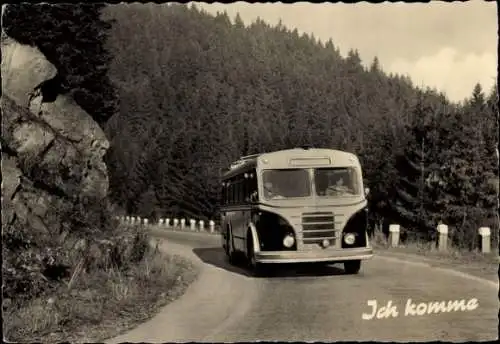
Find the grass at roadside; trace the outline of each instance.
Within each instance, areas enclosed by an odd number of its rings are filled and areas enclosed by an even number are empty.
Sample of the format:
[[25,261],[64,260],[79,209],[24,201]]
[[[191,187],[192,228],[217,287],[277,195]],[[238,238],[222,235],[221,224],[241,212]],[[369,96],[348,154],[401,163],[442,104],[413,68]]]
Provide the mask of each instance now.
[[444,252],[439,252],[434,242],[414,242],[406,243],[394,248],[390,246],[383,233],[376,232],[371,243],[376,253],[382,253],[388,255],[419,261],[424,261],[433,266],[450,268],[479,277],[494,281],[498,281],[499,257],[497,248],[492,248],[491,253],[485,254],[478,251],[468,251],[459,249],[454,247],[450,247]]
[[62,284],[49,295],[31,300],[24,304],[4,305],[4,338],[9,341],[36,342],[101,342],[106,339],[116,336],[155,315],[160,308],[181,295],[189,284],[196,278],[197,272],[191,263],[178,256],[165,255],[155,247],[151,247],[142,260],[126,272],[111,268],[104,270],[96,270],[90,273],[81,272],[70,288]]

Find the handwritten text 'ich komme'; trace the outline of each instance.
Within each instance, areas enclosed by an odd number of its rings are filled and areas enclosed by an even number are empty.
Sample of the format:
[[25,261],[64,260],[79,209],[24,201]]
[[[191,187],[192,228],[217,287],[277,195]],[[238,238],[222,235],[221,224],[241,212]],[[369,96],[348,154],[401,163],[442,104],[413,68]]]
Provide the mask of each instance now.
[[[438,302],[416,303],[412,302],[412,299],[408,299],[405,306],[404,316],[421,316],[426,314],[439,313],[446,313],[454,311],[470,311],[475,310],[478,306],[478,301],[475,297],[467,301],[463,300],[445,301]],[[366,303],[372,308],[370,313],[362,313],[362,320],[381,319],[399,316],[399,312],[396,306],[392,304],[392,301],[389,301],[386,306],[378,307],[376,300],[370,300]]]

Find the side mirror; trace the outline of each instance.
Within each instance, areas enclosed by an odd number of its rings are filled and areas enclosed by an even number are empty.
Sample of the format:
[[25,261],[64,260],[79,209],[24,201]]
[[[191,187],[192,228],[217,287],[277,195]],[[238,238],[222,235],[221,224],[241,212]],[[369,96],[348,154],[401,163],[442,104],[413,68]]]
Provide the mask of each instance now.
[[365,196],[367,196],[369,194],[370,190],[367,186],[364,191],[365,191]]

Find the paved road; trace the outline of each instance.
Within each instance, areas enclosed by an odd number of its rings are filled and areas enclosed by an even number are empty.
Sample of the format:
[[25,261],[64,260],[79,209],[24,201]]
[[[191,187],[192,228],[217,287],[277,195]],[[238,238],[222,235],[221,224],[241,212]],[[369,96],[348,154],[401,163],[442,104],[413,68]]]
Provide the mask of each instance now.
[[[169,305],[154,319],[130,332],[110,341],[114,343],[123,342],[190,342],[227,342],[265,340],[294,341],[338,341],[342,340],[365,341],[429,341],[433,340],[462,341],[494,340],[498,338],[498,318],[499,314],[498,283],[490,282],[451,271],[380,256],[365,262],[359,275],[351,276],[343,274],[342,266],[310,269],[299,266],[277,271],[271,277],[259,278],[252,277],[242,268],[235,268],[227,263],[220,248],[218,237],[200,233],[162,232],[161,237],[165,239],[162,248],[173,253],[189,256],[197,262],[201,270],[200,278],[191,286],[183,297]],[[432,314],[405,316],[405,306],[409,299],[416,305],[422,302],[436,302],[454,300],[469,302],[470,310]],[[364,320],[361,315],[372,313],[372,307],[368,307],[368,300],[376,300],[380,308],[392,301],[391,311],[385,312],[387,318]]]

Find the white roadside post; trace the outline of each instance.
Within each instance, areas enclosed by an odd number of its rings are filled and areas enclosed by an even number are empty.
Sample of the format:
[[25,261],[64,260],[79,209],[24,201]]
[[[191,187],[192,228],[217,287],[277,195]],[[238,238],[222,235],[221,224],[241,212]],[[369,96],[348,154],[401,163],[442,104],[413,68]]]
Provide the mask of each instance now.
[[203,232],[204,230],[204,222],[205,221],[201,220],[199,222],[199,230]]
[[175,229],[178,227],[179,221],[176,217],[173,221],[174,230]]
[[212,220],[210,220],[209,223],[210,233],[214,233],[215,227],[215,222]]
[[489,227],[482,227],[478,229],[479,233],[480,237],[481,235],[481,249],[482,253],[490,253],[491,247],[491,231]]
[[140,226],[142,223],[141,217],[137,217],[137,221]]
[[194,219],[190,219],[190,230],[194,231],[196,230],[195,225],[196,227],[196,221]]
[[163,221],[164,221],[161,217],[158,222],[158,227],[162,227],[163,225]]
[[170,220],[171,219],[167,218],[165,220],[165,226],[168,227],[170,226]]
[[126,216],[126,222],[129,223],[130,221],[130,216]]
[[181,230],[184,230],[185,229],[185,225],[186,221],[183,217],[181,220]]
[[135,222],[135,217],[132,216],[131,219],[131,224],[134,224]]
[[437,230],[439,234],[438,243],[438,250],[441,251],[446,251],[447,249],[448,230],[448,226],[444,224],[440,224],[437,226]]
[[398,247],[399,243],[400,235],[400,225],[396,224],[392,224],[389,226],[390,242],[390,247]]
[[144,221],[144,225],[147,226],[148,226],[148,219],[146,218],[142,221]]

